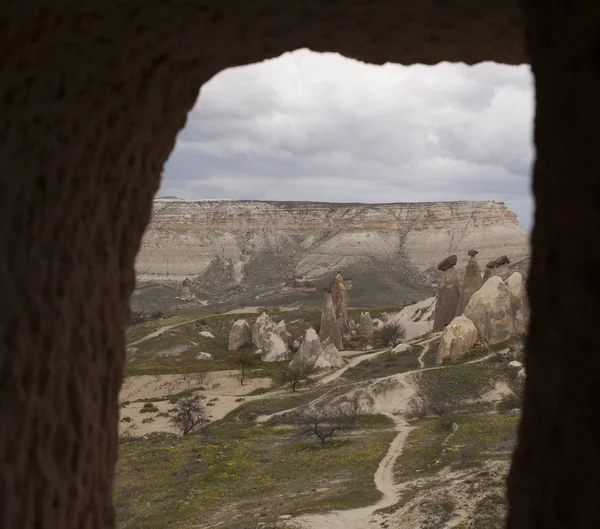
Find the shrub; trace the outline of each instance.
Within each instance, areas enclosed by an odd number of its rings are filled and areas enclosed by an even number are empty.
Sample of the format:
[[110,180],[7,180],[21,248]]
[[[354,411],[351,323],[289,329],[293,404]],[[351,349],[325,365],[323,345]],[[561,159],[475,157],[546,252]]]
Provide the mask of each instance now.
[[151,318],[155,319],[159,319],[163,317],[164,315],[165,314],[161,311],[155,311],[151,314]]
[[121,409],[129,405],[130,403],[130,401],[122,401],[124,402],[119,403],[119,408]]
[[159,412],[159,409],[152,403],[148,402],[144,404],[144,405],[140,411],[140,413],[150,413]]
[[398,322],[385,325],[379,329],[375,330],[373,338],[374,346],[379,347],[385,347],[393,345],[402,341],[406,336],[406,328],[399,322]]
[[133,419],[131,417],[127,416],[126,416],[121,419],[121,422],[128,423],[134,422],[133,421]]
[[141,322],[144,318],[144,313],[140,311],[131,311],[130,313],[129,324],[131,325],[135,325]]
[[142,423],[150,423],[154,422],[154,418],[152,417],[148,417],[144,419],[143,418]]
[[521,400],[519,396],[514,394],[510,394],[503,398],[497,405],[497,410],[500,412],[508,412],[512,410],[517,408],[521,408],[522,404]]

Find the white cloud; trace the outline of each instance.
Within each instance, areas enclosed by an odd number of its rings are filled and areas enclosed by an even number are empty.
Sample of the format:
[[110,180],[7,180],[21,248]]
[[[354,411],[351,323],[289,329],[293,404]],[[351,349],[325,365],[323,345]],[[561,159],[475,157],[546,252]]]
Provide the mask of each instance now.
[[533,88],[529,66],[507,66],[485,63],[470,67],[463,64],[442,63],[435,66],[368,65],[333,54],[318,54],[303,49],[260,64],[222,71],[201,89],[200,97],[166,167],[160,195],[175,195],[184,198],[231,198],[373,202],[478,199],[504,200],[519,216],[522,224],[529,228],[532,209],[529,178],[533,152],[531,142],[533,107]]

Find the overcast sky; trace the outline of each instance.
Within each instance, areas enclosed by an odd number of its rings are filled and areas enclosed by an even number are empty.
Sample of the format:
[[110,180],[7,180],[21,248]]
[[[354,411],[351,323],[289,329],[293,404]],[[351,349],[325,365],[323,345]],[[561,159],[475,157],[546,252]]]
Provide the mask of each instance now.
[[522,227],[530,229],[533,209],[530,187],[532,155],[533,84],[529,66],[508,66],[486,63],[473,66],[445,63],[434,66],[367,65],[338,55],[299,50],[262,63],[223,71],[202,88],[197,102],[165,168],[162,186],[157,196],[174,196],[191,199],[213,198],[358,202],[400,202],[466,200],[503,200],[519,217]]

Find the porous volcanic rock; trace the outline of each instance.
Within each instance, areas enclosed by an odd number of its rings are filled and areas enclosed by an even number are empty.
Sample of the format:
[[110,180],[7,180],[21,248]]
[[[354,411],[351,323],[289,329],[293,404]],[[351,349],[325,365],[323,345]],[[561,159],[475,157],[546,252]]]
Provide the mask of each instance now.
[[326,290],[325,292],[322,313],[319,335],[319,337],[322,343],[328,340],[336,346],[340,351],[342,348],[342,337],[337,323],[331,290]]
[[280,336],[274,332],[267,332],[262,338],[263,345],[261,353],[261,360],[264,362],[269,362],[284,361],[289,359],[289,350],[286,343],[282,340]]
[[[290,363],[290,367],[308,366],[312,368],[317,360],[324,351],[322,342],[314,329],[311,327],[306,332],[302,343],[298,351]],[[333,343],[329,341],[328,343]]]
[[474,256],[477,252],[472,249],[469,253],[470,256],[471,252],[475,252],[468,261],[463,281],[460,290],[460,297],[455,315],[459,316],[463,314],[472,294],[481,288],[483,284],[481,271],[478,263]]
[[500,257],[487,263],[486,268],[484,275],[484,283],[488,279],[493,276],[498,276],[505,282],[511,274],[512,272],[509,267],[510,259],[505,255]]
[[477,342],[478,336],[477,330],[473,322],[463,315],[454,318],[445,328],[442,334],[436,357],[436,363],[440,364],[446,361],[460,358]]
[[373,322],[370,316],[369,312],[362,312],[360,318],[360,322],[358,328],[358,334],[366,340],[367,344],[373,344],[373,339],[374,327]]
[[478,331],[479,337],[492,344],[506,340],[514,334],[514,328],[511,302],[508,288],[499,276],[491,276],[484,284],[481,289],[473,294],[465,310],[464,315],[473,322]]
[[341,368],[345,366],[346,362],[344,358],[340,355],[338,350],[332,342],[327,342],[324,346],[323,352],[320,355],[315,362],[314,367],[317,369],[336,368]]
[[349,297],[342,274],[338,272],[338,273],[335,277],[331,290],[332,292],[332,296],[335,312],[336,321],[343,341],[345,336],[349,336],[350,332],[348,321],[348,315]]
[[[445,267],[442,273],[442,277],[436,295],[436,303],[434,315],[433,332],[440,331],[451,322],[455,315],[459,301],[460,293],[460,283],[457,270],[455,266]],[[452,262],[445,259],[439,266],[445,261]]]
[[252,342],[259,348],[263,348],[263,341],[267,333],[274,331],[275,325],[269,316],[264,312],[255,320],[252,330]]
[[233,325],[230,332],[228,344],[228,350],[234,351],[252,342],[252,332],[248,323],[245,319],[238,319]]
[[514,332],[518,334],[522,334],[526,332],[529,318],[529,308],[525,285],[522,275],[518,272],[513,272],[507,280],[506,283],[510,296],[512,311],[514,328]]

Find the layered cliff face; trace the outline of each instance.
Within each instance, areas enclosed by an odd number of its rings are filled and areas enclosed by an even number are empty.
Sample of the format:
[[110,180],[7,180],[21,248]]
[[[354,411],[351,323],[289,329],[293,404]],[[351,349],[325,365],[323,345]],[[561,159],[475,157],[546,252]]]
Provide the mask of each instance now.
[[480,202],[353,204],[298,202],[227,201],[218,200],[191,201],[160,199],[155,201],[153,217],[143,240],[136,266],[139,285],[149,281],[174,284],[192,278],[192,290],[212,301],[221,301],[245,293],[247,297],[268,291],[275,295],[287,279],[301,277],[318,284],[330,279],[338,269],[353,280],[352,298],[365,304],[396,303],[428,296],[437,277],[434,265],[453,252],[459,256],[459,270],[466,265],[468,248],[478,248],[480,262],[485,262],[505,253],[515,262],[529,256],[529,236],[518,224],[516,216],[502,203],[490,201]]

